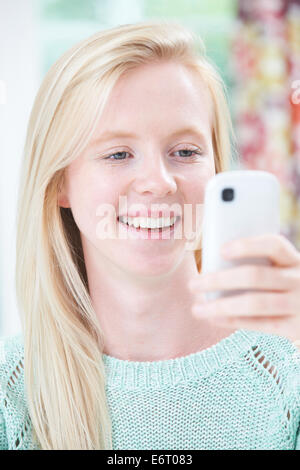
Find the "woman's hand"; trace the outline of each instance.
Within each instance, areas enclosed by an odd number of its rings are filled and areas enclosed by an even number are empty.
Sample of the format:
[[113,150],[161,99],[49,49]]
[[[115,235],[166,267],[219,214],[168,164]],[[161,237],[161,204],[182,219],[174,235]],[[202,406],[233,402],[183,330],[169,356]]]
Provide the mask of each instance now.
[[[300,340],[300,253],[291,243],[288,239],[281,235],[268,234],[254,237],[240,238],[224,245],[221,251],[225,259],[233,259],[241,257],[267,257],[272,261],[272,266],[267,266],[246,264],[213,273],[200,274],[198,278],[189,283],[189,287],[195,294],[196,301],[192,309],[194,316],[204,317],[222,326],[230,328],[259,330],[284,336],[293,341]],[[228,289],[255,289],[260,290],[264,292],[253,292],[221,298],[211,301],[203,300],[203,291],[227,290]],[[229,252],[229,246],[234,249]]]

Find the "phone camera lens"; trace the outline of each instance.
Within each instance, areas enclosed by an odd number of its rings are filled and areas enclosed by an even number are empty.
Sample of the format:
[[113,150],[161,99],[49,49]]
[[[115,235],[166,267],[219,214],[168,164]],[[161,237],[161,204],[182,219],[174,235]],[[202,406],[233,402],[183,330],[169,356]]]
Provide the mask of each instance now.
[[233,200],[234,196],[234,190],[231,188],[227,188],[222,190],[222,200],[226,201],[230,201]]

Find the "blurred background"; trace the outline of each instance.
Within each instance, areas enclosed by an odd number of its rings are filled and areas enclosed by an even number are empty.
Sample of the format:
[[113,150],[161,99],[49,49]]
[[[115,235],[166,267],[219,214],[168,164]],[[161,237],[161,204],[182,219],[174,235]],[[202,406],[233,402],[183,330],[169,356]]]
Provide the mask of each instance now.
[[16,205],[21,163],[26,130],[33,101],[45,74],[51,66],[68,48],[97,31],[120,25],[153,19],[169,19],[178,21],[201,36],[205,43],[208,54],[214,62],[225,82],[236,135],[238,140],[238,155],[231,169],[257,169],[269,171],[277,176],[281,184],[281,232],[300,250],[300,0],[28,0],[0,0],[0,154],[1,158],[0,191],[0,336],[13,335],[22,331],[15,296],[15,251]]

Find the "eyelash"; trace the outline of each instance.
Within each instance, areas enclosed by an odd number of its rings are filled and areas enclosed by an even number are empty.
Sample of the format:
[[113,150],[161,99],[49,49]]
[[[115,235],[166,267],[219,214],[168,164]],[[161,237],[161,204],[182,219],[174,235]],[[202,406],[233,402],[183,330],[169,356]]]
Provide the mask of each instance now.
[[[177,150],[174,152],[188,151],[200,156],[204,154],[203,153],[200,149],[194,149],[186,147],[179,150]],[[104,160],[119,161],[125,161],[126,159],[117,159],[115,160],[110,158],[118,154],[123,153],[130,153],[124,150],[123,151],[119,151],[107,156],[103,158]],[[193,158],[190,156],[185,156],[180,158],[186,159]],[[197,159],[197,158],[198,157],[194,158]]]

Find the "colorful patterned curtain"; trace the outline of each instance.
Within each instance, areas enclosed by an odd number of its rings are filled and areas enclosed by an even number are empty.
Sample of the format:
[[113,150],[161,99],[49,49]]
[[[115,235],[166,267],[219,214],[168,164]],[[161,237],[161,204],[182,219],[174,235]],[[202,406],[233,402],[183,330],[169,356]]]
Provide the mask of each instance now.
[[269,171],[277,176],[281,184],[281,214],[282,228],[281,233],[288,237],[295,246],[300,250],[300,0],[238,0],[238,12],[237,29],[233,36],[232,46],[233,60],[232,64],[234,81],[233,94],[233,111],[241,169],[253,169]]

